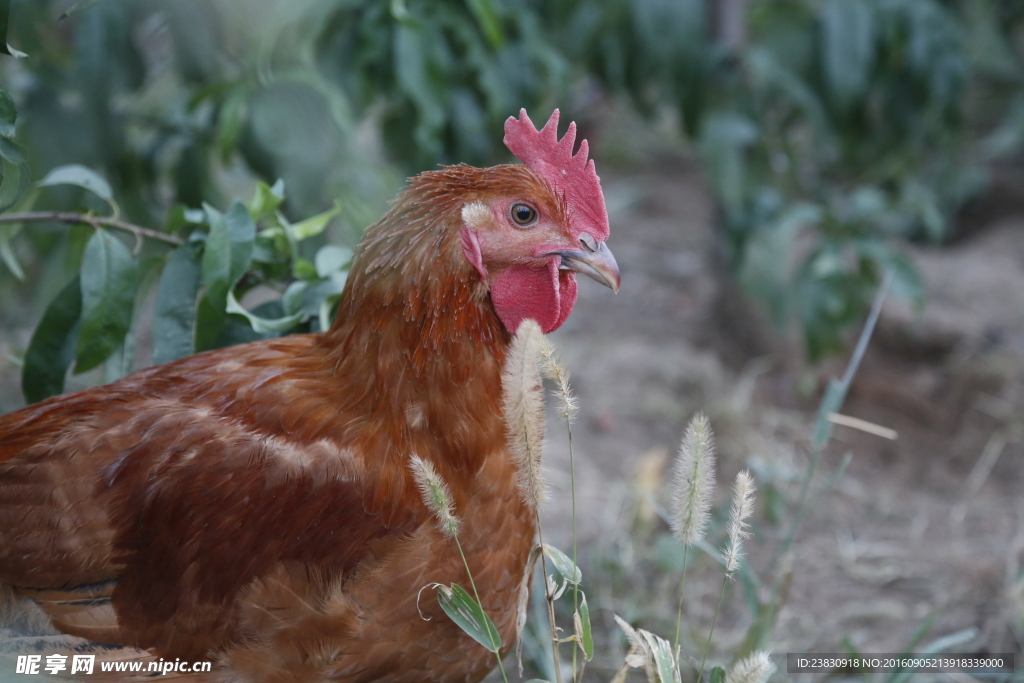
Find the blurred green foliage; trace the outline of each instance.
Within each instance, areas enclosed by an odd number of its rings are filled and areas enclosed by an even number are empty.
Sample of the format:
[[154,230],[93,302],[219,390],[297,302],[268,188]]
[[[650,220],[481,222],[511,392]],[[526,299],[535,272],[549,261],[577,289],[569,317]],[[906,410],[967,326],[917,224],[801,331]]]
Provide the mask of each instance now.
[[778,0],[747,3],[743,42],[728,47],[714,35],[728,30],[708,8],[737,2],[690,0],[613,0],[580,4],[569,22],[583,28],[576,50],[588,69],[610,90],[626,94],[640,110],[652,115],[674,108],[684,135],[693,142],[719,201],[722,257],[748,293],[764,302],[778,324],[799,319],[812,360],[842,348],[851,329],[862,320],[883,272],[894,272],[896,293],[920,304],[923,290],[917,274],[900,247],[907,239],[941,241],[952,235],[954,214],[984,187],[988,165],[996,158],[1022,146],[1024,128],[1024,5],[1012,0]]
[[[780,325],[799,320],[812,359],[840,349],[884,272],[894,272],[896,292],[920,302],[922,285],[901,247],[908,240],[944,240],[957,210],[983,188],[989,163],[1020,148],[1024,137],[1024,6],[1012,0],[759,0],[746,2],[739,40],[723,41],[722,8],[738,0],[465,0],[86,0],[2,0],[10,8],[9,41],[28,57],[0,61],[0,157],[3,161],[0,211],[77,211],[150,228],[173,238],[122,243],[108,225],[0,222],[0,291],[7,293],[0,317],[33,316],[49,305],[24,361],[32,400],[62,389],[65,370],[108,364],[107,380],[132,367],[130,343],[145,302],[155,297],[154,361],[254,337],[313,328],[324,323],[345,264],[329,242],[351,246],[399,188],[401,176],[441,163],[491,164],[509,158],[501,143],[501,122],[520,107],[543,112],[558,106],[596,120],[594,90],[627,99],[645,116],[674,112],[682,135],[700,156],[720,209],[720,256],[749,294],[762,301]],[[300,239],[293,227],[332,208],[328,227]],[[251,314],[238,302],[252,291],[265,307]],[[113,268],[100,283],[90,278],[98,258]],[[64,180],[29,186],[57,168]],[[106,289],[137,288],[133,300]]]
[[[485,163],[508,159],[495,131],[518,106],[555,106],[568,81],[567,63],[538,28],[538,14],[490,2],[351,2],[279,1],[127,0],[123,2],[13,2],[11,37],[29,58],[3,62],[3,86],[13,95],[0,102],[7,197],[18,213],[34,208],[89,212],[158,229],[185,243],[174,250],[147,239],[132,251],[103,224],[73,227],[55,223],[0,223],[0,252],[8,266],[0,275],[0,288],[49,305],[24,360],[23,387],[30,402],[61,391],[69,366],[82,373],[106,361],[108,382],[130,368],[134,325],[151,285],[157,283],[153,328],[154,362],[254,338],[323,327],[333,313],[350,252],[327,241],[352,245],[366,225],[377,219],[399,186],[401,176],[443,162]],[[35,178],[55,168],[78,182],[40,184],[26,194],[29,167],[13,139],[16,100],[20,119],[18,138],[26,145]],[[330,240],[324,238],[325,219],[306,235],[294,220],[333,206]],[[259,287],[272,298],[250,314],[238,301]],[[249,192],[262,179],[248,208],[232,198]],[[99,265],[113,269],[93,281]]]

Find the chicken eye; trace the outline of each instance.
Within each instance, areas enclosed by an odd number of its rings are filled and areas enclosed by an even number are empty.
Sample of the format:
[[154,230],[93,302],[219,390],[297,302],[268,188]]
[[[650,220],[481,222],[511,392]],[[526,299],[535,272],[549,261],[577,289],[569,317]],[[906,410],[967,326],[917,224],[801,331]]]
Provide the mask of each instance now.
[[520,203],[512,206],[510,212],[512,220],[518,225],[524,227],[533,224],[537,219],[537,211],[529,205]]

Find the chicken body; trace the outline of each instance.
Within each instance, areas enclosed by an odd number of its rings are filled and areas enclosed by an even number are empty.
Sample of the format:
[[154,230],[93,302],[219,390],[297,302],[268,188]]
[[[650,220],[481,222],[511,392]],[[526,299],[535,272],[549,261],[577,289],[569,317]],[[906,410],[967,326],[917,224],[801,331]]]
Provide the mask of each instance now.
[[[516,611],[535,534],[534,515],[521,500],[502,413],[502,367],[514,324],[528,316],[560,325],[575,299],[574,271],[592,267],[618,282],[613,260],[575,232],[558,187],[527,165],[483,169],[458,166],[419,175],[380,222],[368,230],[357,252],[332,330],[221,349],[140,371],[110,385],[44,401],[0,418],[0,579],[44,608],[59,631],[92,641],[141,648],[166,659],[215,660],[219,678],[240,681],[477,681],[493,667],[495,659],[447,618],[424,586],[467,582],[455,544],[442,535],[420,498],[407,463],[414,454],[430,460],[452,490],[462,543],[485,609],[495,622],[507,650],[516,641]],[[526,202],[539,217],[528,229],[506,222],[509,202]]]

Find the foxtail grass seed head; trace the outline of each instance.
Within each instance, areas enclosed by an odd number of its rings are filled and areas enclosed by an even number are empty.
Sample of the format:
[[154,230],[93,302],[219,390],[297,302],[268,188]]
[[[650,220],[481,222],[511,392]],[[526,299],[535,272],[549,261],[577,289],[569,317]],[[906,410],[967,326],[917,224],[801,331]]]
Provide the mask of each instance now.
[[727,672],[725,678],[725,683],[765,683],[777,667],[771,660],[768,653],[763,651],[756,651],[747,657],[735,663]]
[[415,455],[410,460],[410,467],[424,503],[436,518],[438,527],[448,538],[454,538],[458,533],[459,521],[454,512],[454,505],[451,493],[447,485],[434,468],[430,462]]
[[579,409],[577,400],[571,390],[569,373],[563,362],[555,351],[554,347],[547,338],[543,338],[543,342],[540,349],[541,361],[541,368],[544,376],[554,382],[556,387],[556,395],[559,400],[559,414],[562,419],[570,423],[573,421]]
[[708,521],[715,482],[715,467],[714,438],[708,419],[699,412],[690,422],[674,464],[671,492],[671,524],[674,534],[687,546],[692,545],[703,539]]
[[742,556],[742,543],[749,535],[748,526],[746,521],[752,514],[753,510],[755,489],[753,479],[746,469],[737,474],[733,489],[733,496],[728,529],[729,537],[728,546],[724,550],[726,569],[726,574],[733,574],[739,565],[739,561]]
[[524,502],[537,512],[545,499],[545,489],[542,471],[542,447],[544,432],[543,398],[538,358],[544,339],[542,332],[535,320],[526,320],[520,326],[513,339],[507,355],[502,375],[503,408],[509,448],[518,471],[518,483]]

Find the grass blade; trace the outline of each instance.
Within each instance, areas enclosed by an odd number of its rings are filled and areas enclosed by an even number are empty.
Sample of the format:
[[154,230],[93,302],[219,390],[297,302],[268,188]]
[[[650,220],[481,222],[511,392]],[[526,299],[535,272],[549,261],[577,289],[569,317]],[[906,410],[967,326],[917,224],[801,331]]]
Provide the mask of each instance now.
[[544,552],[551,560],[559,574],[563,577],[564,580],[574,585],[579,584],[583,578],[580,570],[568,556],[560,550],[546,543],[543,547]]
[[434,586],[437,590],[438,602],[447,615],[465,632],[490,651],[497,653],[501,647],[501,641],[495,626],[479,604],[460,586],[453,583],[450,587],[438,584]]

